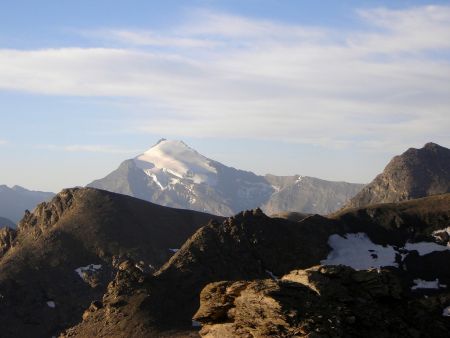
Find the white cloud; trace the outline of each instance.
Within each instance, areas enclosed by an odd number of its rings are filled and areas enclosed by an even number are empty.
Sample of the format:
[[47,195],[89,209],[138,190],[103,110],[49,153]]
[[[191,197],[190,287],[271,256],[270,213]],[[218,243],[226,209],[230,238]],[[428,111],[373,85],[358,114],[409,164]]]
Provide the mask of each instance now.
[[131,97],[138,103],[129,110],[147,109],[146,117],[128,121],[137,130],[170,136],[208,136],[262,138],[323,145],[329,147],[342,147],[358,145],[363,148],[381,147],[396,152],[410,146],[418,146],[430,140],[450,144],[450,121],[448,110],[450,103],[450,6],[429,6],[400,10],[376,9],[357,12],[367,27],[352,31],[332,31],[319,27],[307,27],[204,11],[196,12],[193,18],[168,32],[140,31],[121,29],[93,31],[93,36],[115,42],[115,48],[69,48],[34,50],[0,50],[0,88],[55,95],[110,96]]
[[49,144],[45,145],[38,145],[34,148],[40,149],[60,151],[69,152],[81,152],[96,153],[119,154],[138,154],[140,150],[133,149],[129,149],[121,148],[109,145],[76,145],[78,144],[72,145],[54,145]]
[[0,139],[0,146],[7,144],[8,142],[5,140]]

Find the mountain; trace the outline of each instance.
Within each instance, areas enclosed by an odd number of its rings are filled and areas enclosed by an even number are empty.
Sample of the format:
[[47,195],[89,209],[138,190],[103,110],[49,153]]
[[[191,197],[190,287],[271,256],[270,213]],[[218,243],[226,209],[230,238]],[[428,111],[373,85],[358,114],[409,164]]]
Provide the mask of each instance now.
[[154,274],[146,274],[136,268],[134,262],[127,259],[120,264],[115,278],[102,298],[86,309],[81,323],[67,330],[63,337],[109,336],[122,337],[182,337],[193,336],[202,325],[200,335],[206,337],[290,336],[311,337],[313,332],[335,337],[361,337],[361,332],[370,337],[404,337],[415,336],[442,337],[450,328],[450,322],[441,315],[450,304],[450,294],[446,286],[450,283],[450,250],[443,234],[447,233],[450,219],[450,193],[396,204],[384,204],[341,213],[332,218],[314,215],[295,222],[279,218],[271,218],[263,214],[261,210],[246,211],[220,222],[213,221],[201,228]]
[[11,220],[16,223],[23,217],[25,210],[32,210],[39,203],[50,200],[54,195],[54,193],[37,191],[31,191],[17,185],[10,188],[5,185],[0,185],[0,215]]
[[316,178],[304,176],[283,176],[265,175],[266,180],[277,190],[271,195],[269,200],[263,204],[262,209],[266,214],[275,214],[281,212],[298,212],[309,213],[328,214],[339,209],[362,189],[363,185],[344,182],[339,182],[327,181]]
[[450,149],[441,146],[434,143],[427,143],[423,148],[419,149],[411,148],[402,154],[393,158],[386,167],[383,172],[376,177],[371,183],[367,185],[349,201],[345,208],[359,207],[379,203],[397,202],[438,194],[446,193],[450,192]]
[[340,208],[361,189],[363,185],[340,182],[331,182],[302,176],[278,177],[273,175],[259,176],[253,173],[225,166],[200,154],[181,141],[171,141],[162,139],[154,146],[136,158],[124,161],[117,169],[102,179],[94,181],[87,186],[137,197],[161,205],[207,212],[218,215],[230,216],[244,210],[260,207],[268,213],[276,213],[286,211],[327,214]]
[[5,337],[46,337],[57,336],[58,332],[77,323],[81,318],[83,311],[91,302],[102,297],[108,284],[114,277],[116,263],[126,259],[133,259],[137,268],[148,273],[155,271],[165,263],[197,229],[213,218],[220,219],[210,215],[193,211],[168,208],[130,197],[90,188],[65,189],[48,202],[42,203],[32,212],[27,212],[16,230],[4,228],[0,231],[0,249],[4,256],[0,258],[0,321],[2,325],[0,336]]

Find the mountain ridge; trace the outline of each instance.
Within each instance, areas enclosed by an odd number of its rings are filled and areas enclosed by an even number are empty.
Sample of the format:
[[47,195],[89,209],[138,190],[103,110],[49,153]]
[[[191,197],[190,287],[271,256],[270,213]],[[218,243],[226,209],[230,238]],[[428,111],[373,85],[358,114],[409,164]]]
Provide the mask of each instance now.
[[418,149],[414,148],[410,148],[403,153],[392,158],[383,171],[383,172],[376,176],[374,180],[368,184],[345,205],[345,208],[349,208],[366,206],[371,204],[397,202],[438,194],[450,192],[450,149],[439,145],[435,143],[430,142]]
[[289,211],[326,214],[338,209],[361,189],[363,185],[343,182],[334,182],[296,175],[292,176],[257,175],[252,172],[229,167],[202,155],[182,141],[170,141],[162,138],[150,149],[132,159],[126,160],[114,171],[102,179],[94,181],[86,186],[129,195],[162,205],[201,211],[224,216],[230,216],[244,210],[260,207],[268,213],[275,213]]

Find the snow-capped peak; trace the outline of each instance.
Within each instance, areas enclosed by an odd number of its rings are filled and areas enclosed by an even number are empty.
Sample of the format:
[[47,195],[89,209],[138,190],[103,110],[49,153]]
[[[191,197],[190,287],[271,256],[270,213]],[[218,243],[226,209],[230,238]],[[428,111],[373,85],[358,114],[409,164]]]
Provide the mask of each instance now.
[[216,180],[217,171],[214,167],[210,165],[210,160],[191,148],[182,141],[161,139],[160,141],[148,150],[134,159],[135,163],[140,168],[155,181],[162,190],[170,183],[170,179],[176,178],[189,180],[197,184],[203,183],[214,184]]

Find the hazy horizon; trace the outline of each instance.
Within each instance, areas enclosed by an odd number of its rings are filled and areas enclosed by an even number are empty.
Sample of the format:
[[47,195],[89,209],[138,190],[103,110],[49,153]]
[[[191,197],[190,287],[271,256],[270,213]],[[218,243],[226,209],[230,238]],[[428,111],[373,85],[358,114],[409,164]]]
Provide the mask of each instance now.
[[182,4],[176,1],[79,1],[75,3],[18,1],[3,5],[0,15],[0,112],[1,119],[0,152],[2,159],[0,184],[20,185],[30,189],[56,192],[65,187],[84,185],[111,172],[124,160],[140,154],[162,138],[182,140],[205,156],[229,166],[261,174],[292,175],[297,174],[330,180],[367,183],[383,170],[390,159],[411,147],[421,148],[427,141],[450,147],[450,4],[446,1],[381,1],[309,2],[264,0],[232,1],[197,0]]

